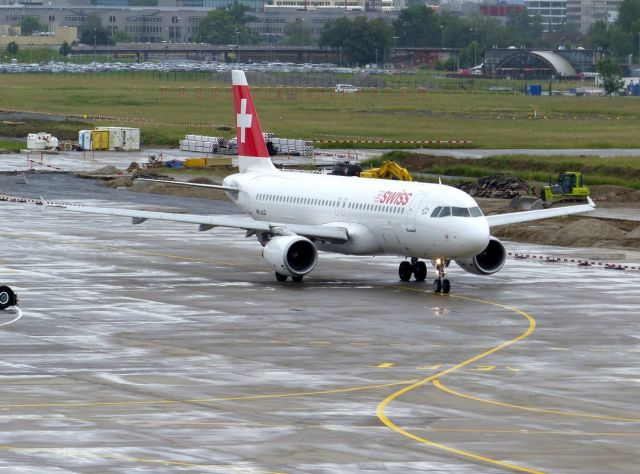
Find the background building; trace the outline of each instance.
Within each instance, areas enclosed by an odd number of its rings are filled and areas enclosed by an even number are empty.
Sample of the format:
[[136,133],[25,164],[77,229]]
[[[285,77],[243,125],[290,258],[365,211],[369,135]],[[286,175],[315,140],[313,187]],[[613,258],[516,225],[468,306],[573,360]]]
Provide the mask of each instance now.
[[623,0],[566,0],[566,14],[568,23],[574,23],[579,25],[581,33],[586,34],[592,25],[597,21],[603,21],[608,24],[612,24],[616,21],[619,8]]
[[542,24],[544,32],[551,32],[558,31],[566,22],[566,6],[567,0],[525,0],[525,5],[529,16],[534,16],[539,15],[542,19]]
[[[63,26],[74,27],[79,31],[90,14],[97,13],[101,16],[102,25],[112,34],[122,32],[129,34],[134,42],[144,43],[149,42],[189,43],[195,41],[199,23],[213,7],[166,6],[162,7],[77,6],[24,5],[20,4],[8,5],[0,5],[0,25],[19,26],[25,16],[32,16],[38,18],[40,23],[47,26],[47,31],[52,32]],[[294,7],[263,7],[263,1],[242,0],[243,3],[261,7],[257,10],[251,13],[257,19],[248,25],[252,30],[261,35],[266,43],[276,43],[282,37],[285,25],[291,22],[303,21],[312,27],[314,37],[318,38],[322,29],[327,22],[338,19],[346,15],[352,17],[364,15],[370,18],[379,18],[391,25],[398,18],[398,11],[381,9],[372,11],[349,10],[345,12],[343,8],[301,9]],[[234,0],[214,0],[217,5],[232,4]],[[204,0],[192,3],[214,3]],[[229,38],[231,44],[236,38]],[[188,3],[184,1],[174,3]]]

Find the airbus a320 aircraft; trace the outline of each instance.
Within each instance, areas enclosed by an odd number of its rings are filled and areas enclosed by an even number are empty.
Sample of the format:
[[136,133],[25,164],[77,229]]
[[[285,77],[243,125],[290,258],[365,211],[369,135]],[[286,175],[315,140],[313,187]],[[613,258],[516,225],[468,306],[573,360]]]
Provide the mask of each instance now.
[[495,226],[590,211],[595,207],[592,201],[584,205],[489,216],[484,216],[474,199],[463,191],[445,185],[372,179],[283,171],[276,169],[270,158],[244,72],[235,69],[232,74],[236,118],[239,173],[225,177],[222,186],[182,183],[186,185],[223,189],[231,200],[248,215],[242,217],[215,215],[194,215],[69,205],[63,206],[70,211],[131,217],[135,225],[153,219],[199,224],[199,231],[205,231],[217,226],[245,229],[247,237],[255,235],[263,247],[262,255],[275,272],[278,281],[285,281],[290,277],[298,283],[316,267],[319,250],[344,254],[365,255],[394,254],[405,258],[399,265],[399,279],[425,281],[427,274],[426,260],[431,261],[437,271],[433,286],[435,292],[449,293],[450,283],[444,272],[452,260],[465,270],[474,274],[485,275],[499,271],[505,262],[506,252],[502,243],[490,235],[491,228]]

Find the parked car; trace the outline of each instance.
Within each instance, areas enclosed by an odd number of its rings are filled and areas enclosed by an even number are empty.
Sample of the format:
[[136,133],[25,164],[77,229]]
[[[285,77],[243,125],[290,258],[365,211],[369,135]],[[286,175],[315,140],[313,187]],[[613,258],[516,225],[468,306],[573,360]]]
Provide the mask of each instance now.
[[350,84],[337,84],[335,88],[335,92],[338,92],[351,93],[357,92],[361,89],[357,87]]

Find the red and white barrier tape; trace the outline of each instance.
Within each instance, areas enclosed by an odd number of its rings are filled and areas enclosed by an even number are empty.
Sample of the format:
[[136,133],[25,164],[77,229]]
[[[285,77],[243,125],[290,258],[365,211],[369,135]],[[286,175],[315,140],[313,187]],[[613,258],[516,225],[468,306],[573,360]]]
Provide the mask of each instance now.
[[526,254],[520,253],[508,252],[507,255],[517,259],[529,259],[553,263],[569,263],[576,264],[580,266],[588,267],[593,266],[606,269],[625,270],[633,270],[640,271],[640,265],[632,265],[612,263],[583,259],[552,256]]

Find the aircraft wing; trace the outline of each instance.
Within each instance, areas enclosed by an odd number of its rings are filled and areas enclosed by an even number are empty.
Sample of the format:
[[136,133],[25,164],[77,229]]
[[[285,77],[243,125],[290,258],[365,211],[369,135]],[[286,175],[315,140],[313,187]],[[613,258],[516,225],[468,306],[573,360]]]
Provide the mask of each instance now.
[[147,211],[131,209],[55,204],[50,204],[43,200],[45,206],[51,205],[64,208],[68,211],[85,213],[127,217],[132,218],[133,224],[139,224],[149,219],[198,224],[201,231],[208,230],[214,227],[225,227],[243,229],[247,231],[247,236],[257,232],[268,232],[278,235],[299,235],[314,239],[328,240],[334,242],[345,242],[349,239],[347,229],[343,227],[316,225],[305,225],[259,221],[245,215],[210,215],[184,214],[165,212]]
[[543,219],[593,211],[596,207],[594,202],[588,197],[588,204],[537,210],[501,214],[486,216],[490,227],[494,227],[504,225],[524,222]]

